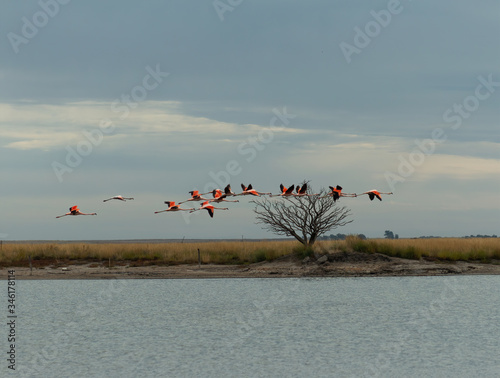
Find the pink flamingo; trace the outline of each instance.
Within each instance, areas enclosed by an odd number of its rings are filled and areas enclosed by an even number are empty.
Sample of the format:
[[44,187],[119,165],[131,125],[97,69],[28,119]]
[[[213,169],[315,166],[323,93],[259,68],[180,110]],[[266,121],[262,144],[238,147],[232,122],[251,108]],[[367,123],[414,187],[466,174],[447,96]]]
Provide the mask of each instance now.
[[237,195],[251,195],[255,196],[266,195],[271,195],[271,193],[267,193],[259,192],[254,189],[250,183],[247,188],[244,184],[241,184],[241,185],[243,192]]
[[287,188],[282,184],[280,184],[281,194],[273,195],[271,196],[278,196],[285,197],[289,197],[294,195],[293,190],[294,192],[295,185],[293,185],[288,188]]
[[330,186],[329,187],[331,191],[331,192],[327,194],[328,195],[320,198],[334,197],[333,198],[335,203],[340,197],[356,197],[356,194],[344,193],[342,193],[342,189],[343,189],[341,186],[337,185],[336,187]]
[[115,195],[117,196],[114,196],[110,198],[109,198],[102,201],[105,202],[112,200],[119,200],[123,201],[130,200],[134,200],[134,198],[127,198],[120,195]]
[[55,218],[60,218],[69,215],[74,215],[72,216],[81,215],[97,215],[97,213],[83,213],[79,210],[77,206],[76,205],[69,208],[70,211],[67,213],[63,215],[58,216]]
[[228,200],[226,199],[227,195],[222,193],[223,192],[219,189],[214,189],[212,193],[214,199],[209,200],[209,202],[218,202],[216,203],[225,202],[240,202],[237,200]]
[[214,209],[225,210],[230,210],[227,208],[221,208],[215,207],[207,202],[209,201],[205,201],[200,208],[190,211],[190,213],[194,212],[195,211],[204,209],[208,211],[209,215],[213,218],[214,213]]
[[302,196],[306,195],[307,189],[307,183],[304,183],[302,186],[298,185],[296,187],[296,196]]
[[319,194],[308,194],[307,191],[308,186],[307,183],[304,183],[301,187],[300,184],[296,186],[296,193],[294,194],[296,197],[311,196],[316,196]]
[[377,198],[381,201],[382,201],[381,194],[390,195],[394,194],[391,192],[386,193],[380,192],[377,190],[374,189],[360,194],[356,194],[356,197],[359,196],[366,194],[368,195],[371,201],[376,197]]
[[168,208],[166,210],[158,211],[154,212],[155,214],[163,212],[167,212],[172,211],[172,212],[179,211],[190,211],[194,210],[194,208],[188,209],[183,209],[178,206],[180,205],[176,205],[174,201],[166,201],[163,203],[167,204]]
[[224,194],[227,196],[235,196],[238,194],[236,194],[233,192],[232,192],[230,184],[228,184],[224,189]]
[[187,200],[180,202],[179,201],[179,205],[186,202],[191,201],[202,201],[200,200],[206,201],[210,199],[203,198],[202,195],[203,194],[200,194],[198,190],[188,192],[191,194],[191,198]]

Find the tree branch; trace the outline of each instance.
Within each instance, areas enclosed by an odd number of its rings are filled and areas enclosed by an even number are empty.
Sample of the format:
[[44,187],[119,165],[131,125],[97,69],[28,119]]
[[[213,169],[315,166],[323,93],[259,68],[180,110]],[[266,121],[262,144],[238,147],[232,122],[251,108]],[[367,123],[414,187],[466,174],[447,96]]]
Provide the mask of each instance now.
[[252,201],[256,206],[254,210],[256,217],[256,223],[261,224],[263,228],[278,235],[293,236],[300,242],[305,245],[313,245],[318,237],[330,230],[339,227],[347,225],[353,221],[348,219],[351,211],[344,206],[338,207],[337,203],[330,197],[326,196],[326,192],[323,188],[318,195],[312,195],[296,197],[288,197],[272,200],[265,198]]

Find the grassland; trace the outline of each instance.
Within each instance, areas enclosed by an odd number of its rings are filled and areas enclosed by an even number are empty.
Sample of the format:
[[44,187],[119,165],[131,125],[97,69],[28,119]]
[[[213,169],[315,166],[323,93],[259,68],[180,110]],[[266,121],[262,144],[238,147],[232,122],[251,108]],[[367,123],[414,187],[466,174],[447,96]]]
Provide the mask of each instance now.
[[411,259],[419,259],[424,258],[428,260],[463,261],[471,261],[492,262],[492,260],[500,260],[500,238],[440,238],[418,239],[379,239],[361,240],[357,238],[348,237],[345,248],[361,252],[372,253],[379,253],[390,256]]
[[264,261],[272,261],[280,257],[294,253],[301,258],[314,253],[321,254],[340,252],[351,252],[378,253],[401,258],[452,261],[478,261],[486,263],[497,263],[500,258],[500,238],[469,238],[397,239],[393,240],[383,239],[362,240],[356,237],[349,237],[343,241],[321,241],[316,243],[313,249],[303,249],[297,241],[272,241],[250,242],[224,241],[193,243],[136,243],[132,244],[110,243],[91,244],[83,243],[12,243],[4,242],[0,251],[0,266],[26,266],[30,255],[34,266],[39,266],[60,261],[93,261],[105,264],[115,264],[126,261],[132,265],[143,265],[154,264],[160,265],[191,264],[198,263],[198,249],[200,250],[201,262],[205,264],[246,264]]
[[25,243],[4,243],[0,255],[0,266],[16,264],[26,265],[29,255],[35,266],[41,262],[74,260],[87,261],[100,261],[108,263],[125,261],[130,262],[134,265],[155,264],[191,264],[198,263],[198,250],[200,250],[201,262],[205,264],[236,264],[253,263],[263,261],[271,261],[277,258],[291,253],[298,243],[291,241],[275,241],[253,242],[220,241],[216,242],[184,243],[101,243],[97,244],[77,243]]

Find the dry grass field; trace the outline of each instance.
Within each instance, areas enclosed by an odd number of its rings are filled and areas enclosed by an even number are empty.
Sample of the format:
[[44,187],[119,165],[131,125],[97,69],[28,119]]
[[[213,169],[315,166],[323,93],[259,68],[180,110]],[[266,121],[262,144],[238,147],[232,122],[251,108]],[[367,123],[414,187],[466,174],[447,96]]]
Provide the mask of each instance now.
[[4,266],[8,264],[26,263],[29,255],[35,264],[39,261],[69,260],[102,261],[130,261],[139,264],[149,263],[164,264],[189,264],[198,262],[198,249],[200,249],[201,263],[224,264],[231,264],[252,263],[266,260],[270,261],[292,252],[299,244],[293,241],[274,241],[252,242],[219,241],[215,242],[185,243],[103,243],[93,244],[79,243],[66,243],[62,242],[56,243],[4,243],[0,255],[0,264]]
[[417,239],[378,239],[362,240],[348,237],[345,248],[361,252],[374,253],[379,253],[391,256],[412,259],[426,258],[453,261],[461,260],[465,261],[478,260],[486,262],[492,260],[500,260],[500,238],[439,238]]
[[194,243],[97,243],[13,243],[4,242],[0,251],[0,266],[11,265],[26,266],[30,255],[34,265],[57,261],[95,261],[112,264],[125,261],[140,265],[149,264],[193,264],[198,262],[198,249],[200,250],[201,262],[205,264],[245,264],[271,260],[294,253],[302,257],[315,253],[319,254],[354,251],[368,253],[381,253],[389,256],[413,259],[419,259],[455,261],[459,260],[489,262],[500,260],[500,238],[443,238],[421,239],[374,239],[362,240],[356,237],[349,237],[343,241],[318,241],[312,249],[304,249],[297,241],[217,241]]

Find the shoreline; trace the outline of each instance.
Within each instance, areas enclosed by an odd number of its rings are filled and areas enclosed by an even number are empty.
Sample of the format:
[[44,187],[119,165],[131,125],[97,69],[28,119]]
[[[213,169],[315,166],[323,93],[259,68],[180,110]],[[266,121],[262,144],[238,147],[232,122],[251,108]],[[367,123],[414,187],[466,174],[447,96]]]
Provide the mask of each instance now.
[[335,253],[321,256],[317,259],[306,258],[302,260],[290,255],[275,260],[243,265],[193,264],[167,265],[154,265],[132,266],[132,262],[115,262],[110,268],[105,262],[73,261],[67,261],[41,267],[33,267],[32,271],[27,266],[17,267],[4,267],[0,269],[0,279],[7,279],[8,270],[14,270],[16,280],[90,279],[195,279],[218,278],[267,278],[334,277],[391,277],[414,276],[471,275],[500,275],[500,264],[461,261],[453,262],[418,260],[410,260],[377,254],[352,253]]

